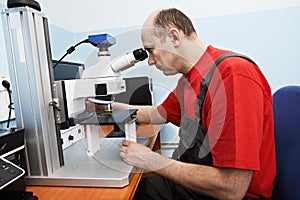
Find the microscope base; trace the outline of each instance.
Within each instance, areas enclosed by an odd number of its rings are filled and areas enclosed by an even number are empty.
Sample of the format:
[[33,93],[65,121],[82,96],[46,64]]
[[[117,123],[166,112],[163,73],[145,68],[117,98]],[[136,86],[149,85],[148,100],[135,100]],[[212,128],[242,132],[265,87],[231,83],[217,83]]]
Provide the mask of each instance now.
[[[52,174],[48,176],[27,176],[26,179],[27,185],[40,185],[63,186],[99,187],[123,187],[129,184],[132,176],[136,171],[135,167],[125,164],[121,159],[119,155],[121,143],[126,138],[100,138],[100,150],[96,152],[93,156],[88,156],[87,151],[87,143],[86,139],[83,139],[66,149],[64,151],[65,165],[63,166]],[[148,138],[138,138],[138,142],[144,145],[148,144]]]

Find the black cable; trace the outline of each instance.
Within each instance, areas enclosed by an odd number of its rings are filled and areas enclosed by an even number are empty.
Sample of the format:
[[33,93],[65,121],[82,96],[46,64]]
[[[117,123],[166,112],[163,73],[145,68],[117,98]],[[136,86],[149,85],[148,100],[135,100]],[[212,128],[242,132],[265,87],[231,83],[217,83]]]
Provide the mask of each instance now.
[[89,41],[90,40],[86,39],[82,41],[73,46],[70,47],[67,51],[57,62],[53,67],[53,70],[67,55],[73,53],[77,46],[78,46],[83,43],[89,43]]
[[9,113],[7,125],[7,128],[9,128],[11,117],[12,110],[15,108],[12,107],[13,105],[11,94],[11,89],[9,92],[8,90],[9,98],[9,102],[10,102],[8,107],[9,109]]
[[11,95],[12,91],[10,89],[10,84],[7,80],[3,80],[2,83],[3,87],[6,88],[7,91],[9,96],[9,103],[8,107],[9,109],[9,113],[7,123],[7,128],[9,128],[11,117],[11,113],[14,108],[11,106],[13,106],[12,97]]

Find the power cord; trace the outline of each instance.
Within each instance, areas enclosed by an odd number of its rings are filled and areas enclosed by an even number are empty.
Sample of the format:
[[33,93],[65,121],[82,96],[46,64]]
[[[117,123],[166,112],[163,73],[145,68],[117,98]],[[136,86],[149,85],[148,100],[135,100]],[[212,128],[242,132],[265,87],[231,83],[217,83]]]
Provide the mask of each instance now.
[[12,110],[13,110],[15,109],[11,106],[13,106],[12,97],[11,95],[12,91],[10,89],[10,83],[6,80],[4,80],[2,81],[2,85],[5,89],[6,88],[7,91],[9,96],[9,103],[8,107],[9,109],[9,113],[7,123],[7,128],[9,128],[11,118],[11,114]]
[[66,52],[57,62],[53,67],[54,68],[69,54],[73,53],[75,51],[76,47],[84,43],[90,43],[88,39],[86,39],[82,41],[73,46],[70,47]]

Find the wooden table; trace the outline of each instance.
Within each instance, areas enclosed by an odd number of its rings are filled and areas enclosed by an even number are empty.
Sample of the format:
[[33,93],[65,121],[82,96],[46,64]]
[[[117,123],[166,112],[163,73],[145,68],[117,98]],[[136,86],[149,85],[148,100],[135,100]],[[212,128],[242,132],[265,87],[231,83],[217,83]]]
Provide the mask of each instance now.
[[[103,188],[81,187],[74,187],[40,186],[27,186],[25,191],[30,191],[41,200],[119,200],[123,200],[132,199],[141,178],[143,174],[141,170],[138,170],[139,173],[134,173],[129,185],[122,188]],[[140,125],[137,130],[137,135],[140,136],[149,138],[149,147],[156,151],[160,149],[160,143],[159,132],[160,126],[156,125]],[[100,136],[104,136],[114,127],[108,126],[101,126],[99,133]]]

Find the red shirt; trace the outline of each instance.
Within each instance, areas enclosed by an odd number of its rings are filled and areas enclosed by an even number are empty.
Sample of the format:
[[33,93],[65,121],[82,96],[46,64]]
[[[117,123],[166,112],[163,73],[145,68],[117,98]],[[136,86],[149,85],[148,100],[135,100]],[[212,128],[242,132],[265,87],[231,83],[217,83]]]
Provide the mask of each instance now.
[[[225,59],[220,63],[215,71],[209,87],[209,89],[202,108],[202,115],[203,125],[207,130],[214,167],[223,167],[245,169],[254,171],[253,177],[246,196],[253,198],[264,197],[270,197],[273,189],[273,183],[276,171],[275,158],[274,131],[272,104],[272,94],[268,83],[258,67],[245,59],[236,57],[231,57]],[[178,126],[180,126],[182,98],[182,83],[183,79],[187,79],[187,83],[184,89],[185,91],[184,106],[186,115],[193,120],[195,113],[195,100],[200,90],[200,82],[206,75],[215,60],[221,55],[228,52],[209,46],[204,54],[190,71],[181,77],[176,88],[158,108],[159,113],[163,116],[170,122]]]

